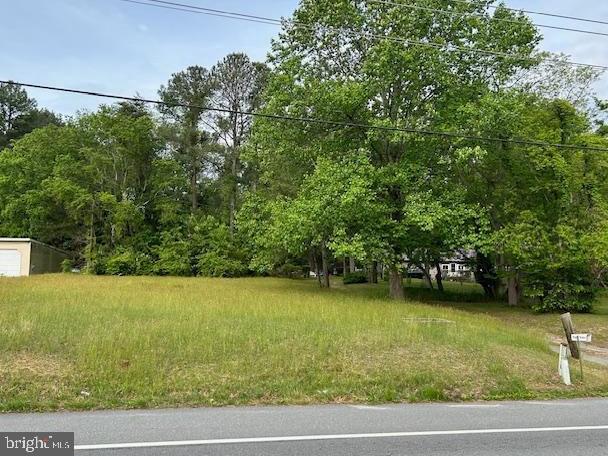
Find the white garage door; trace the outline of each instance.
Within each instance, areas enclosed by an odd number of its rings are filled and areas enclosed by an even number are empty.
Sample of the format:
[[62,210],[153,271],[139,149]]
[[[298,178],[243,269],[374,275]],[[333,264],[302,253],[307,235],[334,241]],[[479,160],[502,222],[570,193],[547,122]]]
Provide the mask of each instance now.
[[21,253],[16,250],[0,250],[0,276],[4,276],[13,277],[20,276],[21,268]]

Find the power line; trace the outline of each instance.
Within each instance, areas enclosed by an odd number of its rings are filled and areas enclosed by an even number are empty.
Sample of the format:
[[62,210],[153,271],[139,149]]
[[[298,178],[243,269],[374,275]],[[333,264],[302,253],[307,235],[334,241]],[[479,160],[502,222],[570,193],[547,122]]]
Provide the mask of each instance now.
[[[475,17],[482,18],[486,17],[481,14],[452,11],[411,4],[385,0],[367,0],[368,2],[415,10],[432,12],[457,17]],[[543,24],[532,22],[532,25],[542,28],[564,31],[608,37],[608,33],[589,30]],[[501,22],[515,24],[521,24],[520,22],[510,19],[505,19],[494,17],[490,17],[489,19],[495,22]]]
[[[500,6],[508,11],[517,12],[528,14],[535,15],[550,17],[564,19],[582,22],[593,23],[597,24],[608,25],[608,21],[598,20],[573,16],[539,11],[535,11],[523,9],[511,8],[504,6]],[[469,0],[451,0],[452,2],[459,3],[463,3],[470,4]],[[488,8],[496,9],[500,7],[495,5],[494,5],[488,5]]]
[[255,16],[237,13],[225,12],[215,12],[215,10],[201,11],[194,9],[187,9],[189,5],[184,5],[184,7],[164,5],[148,3],[137,0],[118,0],[123,2],[147,6],[151,6],[164,9],[193,13],[238,20],[248,20],[246,21],[272,25],[282,25],[282,21],[268,18],[259,18]]
[[255,22],[263,21],[272,25],[290,24],[298,28],[305,28],[313,31],[324,30],[330,31],[345,35],[363,37],[376,40],[397,42],[414,46],[427,47],[450,52],[471,53],[507,58],[523,62],[548,62],[604,70],[608,70],[608,65],[601,65],[562,60],[551,58],[545,58],[526,56],[497,51],[470,48],[459,46],[434,43],[408,39],[395,36],[387,36],[361,31],[357,31],[317,24],[308,24],[290,19],[278,19],[221,10],[206,8],[193,5],[162,0],[146,0],[148,2],[132,0],[118,0],[125,2],[154,7],[166,7],[170,9],[178,9],[185,12],[200,13],[216,15],[222,14],[233,19]]
[[514,144],[584,151],[608,152],[608,148],[589,146],[581,146],[569,144],[563,144],[524,139],[507,139],[477,136],[460,133],[392,126],[373,125],[353,122],[347,122],[328,120],[309,117],[299,117],[287,115],[270,114],[248,111],[244,111],[182,103],[169,103],[159,100],[125,96],[53,86],[28,83],[9,80],[0,80],[0,84],[7,84],[22,87],[69,93],[117,100],[137,102],[161,106],[174,107],[232,114],[278,120],[329,125],[336,127],[358,128],[372,130],[409,133],[425,136],[435,136],[491,143],[510,143]]

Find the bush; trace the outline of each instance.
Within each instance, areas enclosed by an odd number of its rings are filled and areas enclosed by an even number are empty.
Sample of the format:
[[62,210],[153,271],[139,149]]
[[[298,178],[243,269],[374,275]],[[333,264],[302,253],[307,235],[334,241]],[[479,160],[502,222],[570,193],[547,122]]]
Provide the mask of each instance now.
[[345,285],[352,284],[358,284],[367,283],[368,279],[367,275],[363,272],[355,272],[353,273],[345,273],[343,278],[343,282]]
[[155,250],[158,259],[154,267],[154,273],[161,275],[180,276],[189,276],[193,275],[193,271],[191,259],[192,255],[192,247],[188,240],[184,239],[182,234],[178,231],[173,232],[168,231],[161,234],[161,244]]
[[106,272],[106,261],[104,257],[97,254],[87,260],[84,270],[86,273],[96,275],[104,275]]
[[151,262],[149,256],[143,253],[136,252],[132,249],[125,249],[114,252],[111,256],[107,258],[105,265],[105,273],[112,275],[147,275],[151,274],[152,270]]
[[525,211],[520,214],[521,221],[510,225],[496,234],[497,246],[511,261],[511,267],[523,275],[524,295],[534,300],[533,309],[539,312],[590,312],[595,298],[594,275],[586,246],[580,234],[571,223],[562,223],[555,225],[546,224],[536,218],[534,214]]
[[71,273],[74,267],[74,263],[73,260],[69,259],[64,259],[61,263],[61,271],[64,273]]
[[247,274],[248,270],[246,266],[241,261],[224,257],[215,252],[209,252],[199,256],[198,267],[199,275],[210,277],[239,277]]
[[531,291],[527,295],[538,298],[531,308],[538,312],[574,312],[587,313],[592,311],[593,305],[596,295],[595,290],[588,284],[561,282],[549,284],[545,283],[532,287]]
[[534,298],[533,309],[538,312],[591,312],[597,291],[593,284],[591,271],[589,265],[584,256],[577,257],[574,254],[558,263],[547,262],[543,267],[524,276],[524,294],[529,297]]

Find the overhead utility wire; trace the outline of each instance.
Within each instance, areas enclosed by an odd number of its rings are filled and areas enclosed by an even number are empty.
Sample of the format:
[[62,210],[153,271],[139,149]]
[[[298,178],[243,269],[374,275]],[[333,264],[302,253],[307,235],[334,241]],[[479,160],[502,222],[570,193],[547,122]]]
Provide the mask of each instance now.
[[504,139],[492,137],[484,137],[452,132],[429,130],[392,126],[372,125],[360,123],[336,121],[307,117],[299,117],[287,115],[269,114],[257,112],[235,110],[222,108],[208,107],[200,105],[181,103],[167,103],[159,100],[125,96],[89,91],[53,86],[28,83],[9,80],[0,80],[0,84],[7,84],[15,86],[46,90],[105,98],[117,100],[137,102],[171,107],[194,108],[204,111],[218,112],[278,120],[329,125],[339,127],[350,127],[383,131],[401,132],[426,136],[436,136],[492,143],[509,143],[542,147],[550,147],[562,149],[608,152],[608,148],[589,146],[581,146],[569,144],[550,143],[542,141],[523,139]]
[[[541,11],[535,11],[523,9],[513,8],[502,6],[506,10],[514,12],[518,12],[535,15],[557,18],[583,22],[599,24],[608,25],[608,21],[599,20],[559,14]],[[470,4],[469,0],[450,0],[456,3]],[[488,8],[496,9],[500,6],[494,5],[488,5]]]
[[469,48],[414,40],[393,36],[386,36],[367,32],[350,30],[331,26],[307,24],[289,19],[283,19],[283,20],[228,11],[207,8],[175,2],[160,0],[148,0],[144,2],[132,0],[118,0],[125,2],[149,6],[169,6],[182,9],[187,12],[197,13],[202,10],[205,14],[211,14],[216,15],[220,14],[229,15],[235,19],[258,22],[262,21],[274,25],[291,24],[296,27],[301,28],[305,28],[313,31],[326,30],[352,36],[359,36],[377,40],[384,40],[403,43],[409,45],[427,47],[447,51],[453,51],[463,53],[474,53],[513,59],[519,61],[534,62],[541,61],[553,63],[561,63],[574,66],[591,68],[604,70],[608,70],[608,65],[591,64],[569,61],[564,61],[552,58],[538,58],[508,53],[504,52]]
[[[399,7],[409,9],[432,12],[451,16],[464,18],[469,17],[485,18],[482,14],[452,11],[441,9],[393,1],[383,0],[367,0],[368,2],[373,3]],[[602,36],[608,36],[608,33],[589,30],[543,24],[531,22],[536,27],[579,33]],[[515,24],[522,24],[516,20],[493,17],[489,19],[494,22],[501,22]]]
[[193,9],[187,9],[183,7],[155,4],[137,0],[119,0],[128,3],[149,6],[165,9],[186,12],[194,13],[231,19],[242,20],[271,25],[282,25],[281,20],[267,19],[257,19],[248,15],[243,17],[234,15],[234,13],[218,13],[211,11],[208,12],[204,11],[200,11]]

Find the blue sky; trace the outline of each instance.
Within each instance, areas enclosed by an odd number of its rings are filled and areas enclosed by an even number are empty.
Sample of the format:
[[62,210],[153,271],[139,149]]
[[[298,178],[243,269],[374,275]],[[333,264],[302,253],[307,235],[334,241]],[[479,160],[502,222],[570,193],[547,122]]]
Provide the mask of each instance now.
[[[0,78],[129,95],[137,93],[147,97],[155,97],[159,86],[173,73],[194,64],[210,67],[229,52],[244,51],[254,59],[263,60],[269,50],[271,38],[277,34],[279,27],[135,5],[113,0],[0,0],[2,31],[3,37],[12,37],[0,44]],[[545,39],[542,48],[552,51],[562,51],[572,55],[573,61],[608,65],[608,55],[605,51],[608,38],[560,31],[544,30]],[[604,20],[608,20],[608,2],[595,0],[506,0],[508,6]],[[272,17],[289,16],[297,5],[298,0],[188,0],[183,3]],[[42,106],[64,114],[72,114],[80,109],[93,109],[102,101],[82,96],[30,90]],[[608,32],[608,26],[533,16],[534,22]],[[608,73],[596,87],[598,95],[608,98]]]

